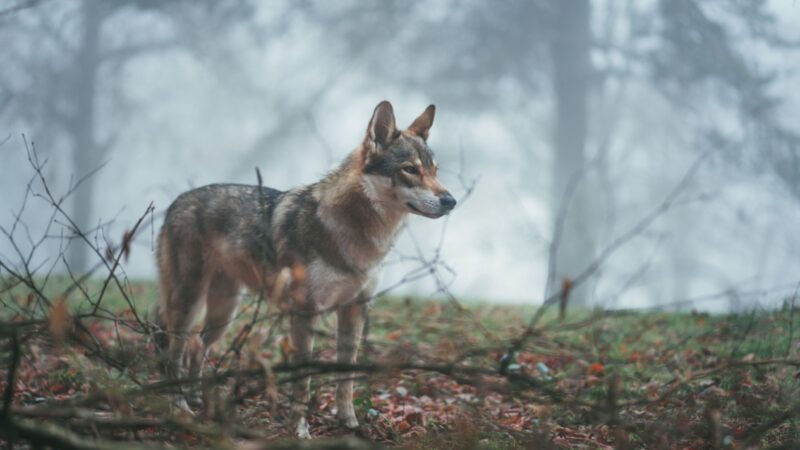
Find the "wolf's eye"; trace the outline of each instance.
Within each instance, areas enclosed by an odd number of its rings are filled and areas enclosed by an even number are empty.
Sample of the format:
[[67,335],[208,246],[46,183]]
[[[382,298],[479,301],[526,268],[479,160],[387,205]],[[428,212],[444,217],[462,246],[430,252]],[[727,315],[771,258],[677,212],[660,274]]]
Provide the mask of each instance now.
[[414,166],[405,166],[402,170],[409,174],[416,175],[419,173],[417,168]]

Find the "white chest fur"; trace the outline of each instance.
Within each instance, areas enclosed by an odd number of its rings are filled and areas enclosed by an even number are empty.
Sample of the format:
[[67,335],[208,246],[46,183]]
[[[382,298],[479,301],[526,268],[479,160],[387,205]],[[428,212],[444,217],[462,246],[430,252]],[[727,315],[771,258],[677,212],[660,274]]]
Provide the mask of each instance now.
[[318,310],[328,310],[349,302],[362,292],[370,293],[374,289],[377,277],[377,269],[363,275],[354,275],[340,271],[321,260],[316,260],[308,266],[307,279],[310,298]]

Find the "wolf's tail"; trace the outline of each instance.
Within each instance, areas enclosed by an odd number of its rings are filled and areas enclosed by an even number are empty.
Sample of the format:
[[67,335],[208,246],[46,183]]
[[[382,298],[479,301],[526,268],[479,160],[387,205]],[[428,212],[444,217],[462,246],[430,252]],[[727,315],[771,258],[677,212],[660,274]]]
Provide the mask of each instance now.
[[167,306],[173,290],[172,271],[172,263],[170,260],[170,253],[168,250],[168,240],[163,229],[158,238],[157,254],[159,286],[159,297],[157,303],[153,309],[151,322],[152,326],[151,333],[157,355],[162,356],[167,349],[169,344],[168,337],[168,326],[166,318],[167,310]]

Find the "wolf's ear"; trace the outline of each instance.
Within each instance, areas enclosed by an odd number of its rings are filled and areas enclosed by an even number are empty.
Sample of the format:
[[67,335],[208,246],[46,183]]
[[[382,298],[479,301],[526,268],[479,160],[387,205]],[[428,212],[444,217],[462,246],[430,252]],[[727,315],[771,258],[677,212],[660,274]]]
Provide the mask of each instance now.
[[415,119],[413,123],[409,126],[408,131],[424,140],[427,140],[431,126],[432,126],[435,114],[435,105],[430,104],[420,116]]
[[368,139],[381,146],[388,144],[397,134],[395,118],[392,105],[387,101],[384,100],[377,105],[370,121],[367,132]]

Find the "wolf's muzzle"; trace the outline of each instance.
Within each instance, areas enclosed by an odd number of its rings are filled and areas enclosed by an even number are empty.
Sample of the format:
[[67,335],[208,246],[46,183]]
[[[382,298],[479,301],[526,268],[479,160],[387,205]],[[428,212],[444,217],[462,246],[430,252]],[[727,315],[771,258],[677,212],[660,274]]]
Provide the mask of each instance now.
[[439,198],[442,210],[448,212],[452,210],[456,206],[457,202],[455,198],[448,192],[446,192]]

